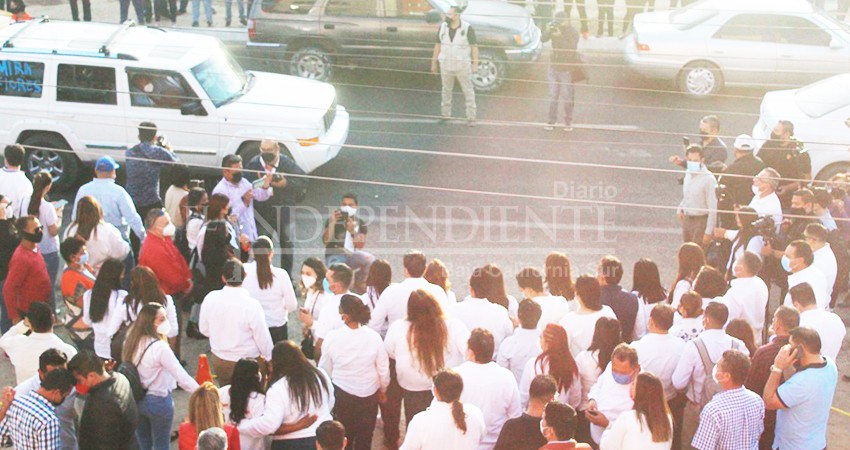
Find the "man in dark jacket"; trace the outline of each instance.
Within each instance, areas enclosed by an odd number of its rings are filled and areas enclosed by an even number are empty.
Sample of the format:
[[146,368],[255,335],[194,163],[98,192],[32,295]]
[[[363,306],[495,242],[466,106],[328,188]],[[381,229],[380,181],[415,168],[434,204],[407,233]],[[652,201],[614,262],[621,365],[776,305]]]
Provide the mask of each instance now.
[[575,72],[580,61],[577,51],[577,47],[580,37],[579,33],[570,23],[569,19],[564,12],[558,12],[551,24],[545,25],[541,38],[542,42],[552,41],[552,52],[550,59],[548,78],[549,82],[549,99],[550,105],[548,121],[544,129],[552,131],[557,121],[560,99],[563,98],[565,131],[571,131],[574,105],[574,83],[576,79]]
[[[750,136],[743,134],[737,137],[734,144],[735,161],[730,164],[723,172],[717,183],[725,185],[724,196],[718,203],[719,210],[730,211],[742,206],[748,206],[753,197],[752,180],[765,166],[762,160],[753,154],[754,142]],[[728,229],[737,229],[734,214],[726,213],[720,215],[720,227]]]
[[619,284],[623,274],[623,267],[621,262],[618,258],[609,255],[602,258],[598,270],[597,278],[600,284],[600,297],[602,304],[610,307],[616,315],[621,327],[621,336],[624,342],[629,343],[632,339],[638,306],[638,301],[635,295],[622,289]]
[[785,120],[779,120],[771,133],[771,137],[759,150],[758,155],[767,166],[777,171],[782,179],[776,192],[780,199],[783,209],[789,208],[791,199],[795,192],[807,183],[792,180],[812,180],[811,159],[803,144],[794,137],[794,126],[792,122]]
[[129,383],[124,376],[116,372],[111,375],[105,372],[102,360],[91,350],[83,350],[68,362],[68,368],[74,375],[77,381],[77,386],[88,388],[88,395],[80,419],[79,431],[79,449],[94,450],[134,450],[138,449],[135,434],[138,423],[138,413],[136,403]]

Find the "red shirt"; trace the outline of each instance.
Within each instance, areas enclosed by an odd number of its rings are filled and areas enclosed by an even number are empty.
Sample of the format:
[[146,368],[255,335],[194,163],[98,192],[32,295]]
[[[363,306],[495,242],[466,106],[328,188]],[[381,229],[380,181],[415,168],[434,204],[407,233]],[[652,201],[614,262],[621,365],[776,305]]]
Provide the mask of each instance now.
[[[184,422],[179,426],[178,437],[179,435],[178,444],[179,450],[195,450],[197,447],[198,434],[194,425],[190,422]],[[236,427],[231,424],[227,423],[222,427],[227,436],[228,444],[227,446],[228,450],[241,450],[239,433]]]
[[21,314],[28,312],[30,305],[36,302],[48,303],[53,291],[45,262],[39,249],[27,250],[22,243],[15,251],[10,261],[8,274],[3,289],[3,296],[10,320],[15,323],[21,319]]
[[541,447],[540,450],[579,450],[592,449],[588,444],[578,443],[573,440],[568,441],[552,441]]
[[187,263],[173,242],[171,238],[158,236],[148,233],[141,247],[138,264],[149,267],[156,275],[164,292],[168,295],[173,295],[180,292],[184,292],[190,287],[191,273]]

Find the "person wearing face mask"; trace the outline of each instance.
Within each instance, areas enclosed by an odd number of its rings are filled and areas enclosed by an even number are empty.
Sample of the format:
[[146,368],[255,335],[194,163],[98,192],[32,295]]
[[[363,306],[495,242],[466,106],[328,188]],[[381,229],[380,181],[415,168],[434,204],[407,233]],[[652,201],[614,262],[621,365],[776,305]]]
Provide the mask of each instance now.
[[[699,125],[699,146],[703,148],[704,152],[704,164],[713,172],[719,172],[724,170],[728,151],[727,146],[719,136],[720,130],[720,122],[718,117],[714,115],[709,115],[702,118]],[[686,148],[686,159],[683,160],[680,156],[674,155],[669,158],[670,162],[683,168],[687,168],[687,146]]]
[[622,343],[616,346],[611,357],[611,361],[589,392],[587,407],[584,413],[587,419],[591,424],[591,437],[596,444],[600,442],[603,431],[623,413],[633,408],[634,402],[631,396],[631,385],[635,378],[641,371],[637,350],[628,344]]
[[[754,155],[755,142],[749,135],[744,134],[737,136],[734,145],[734,161],[724,169],[718,180],[719,190],[725,194],[719,200],[719,210],[732,211],[749,204],[754,195],[751,188],[753,178],[765,167],[761,159]],[[724,228],[736,228],[735,218],[733,213],[722,213],[718,219]]]
[[674,432],[671,413],[665,398],[662,382],[653,373],[639,373],[631,386],[630,395],[634,404],[634,409],[621,414],[602,435],[600,446],[600,450],[622,450],[631,449],[652,450],[670,450],[672,445]]
[[242,243],[243,251],[247,251],[251,242],[257,239],[258,233],[254,210],[255,200],[261,202],[269,200],[273,195],[272,183],[274,174],[268,173],[262,178],[262,182],[258,181],[253,183],[245,178],[242,165],[242,158],[238,155],[228,155],[223,158],[222,169],[223,177],[211,192],[215,194],[223,194],[229,198],[232,214],[236,216],[239,230],[239,234],[246,234],[248,242]]
[[721,389],[705,407],[700,415],[699,425],[691,445],[698,450],[714,450],[719,448],[756,449],[764,427],[765,403],[760,396],[744,387],[751,365],[749,357],[737,350],[726,350],[715,366],[712,375],[713,379]]
[[545,445],[539,448],[542,450],[589,450],[593,447],[585,443],[578,443],[574,438],[577,422],[577,418],[576,411],[569,405],[557,401],[553,401],[548,403],[544,409],[543,415],[540,424],[540,431],[547,441]]
[[60,448],[60,420],[56,413],[56,408],[64,402],[74,386],[74,376],[66,368],[57,368],[47,374],[38,389],[25,395],[16,395],[14,391],[9,388],[3,392],[3,405],[0,411],[3,420],[0,424],[0,437],[4,442],[10,439],[16,449],[27,450],[54,448]]
[[16,220],[16,227],[21,240],[9,263],[9,269],[3,287],[3,295],[7,312],[11,323],[17,323],[22,319],[22,315],[27,313],[31,304],[38,302],[49,303],[53,291],[46,265],[37,244],[42,240],[44,233],[43,228],[37,218],[33,216],[26,216]]
[[441,115],[440,124],[445,124],[452,117],[452,103],[453,91],[455,80],[459,83],[464,95],[466,103],[466,116],[468,126],[475,127],[476,109],[475,93],[472,82],[472,76],[478,72],[479,52],[475,29],[467,22],[462,20],[460,16],[466,5],[450,7],[446,13],[445,21],[440,26],[433,52],[431,67],[431,73],[437,74],[439,69],[442,86]]
[[683,185],[683,198],[678,207],[677,216],[683,227],[683,242],[693,242],[703,246],[709,244],[716,223],[717,211],[716,180],[706,166],[703,148],[697,145],[691,145],[686,151],[686,173]]
[[64,325],[72,341],[77,348],[94,349],[94,338],[92,327],[86,323],[83,316],[84,304],[84,294],[93,288],[96,278],[92,269],[88,264],[88,256],[84,240],[76,236],[64,240],[60,247],[60,252],[67,265],[61,280],[61,289],[66,311]]
[[781,202],[775,191],[779,184],[779,173],[771,168],[765,168],[758,173],[753,179],[751,189],[754,196],[747,206],[755,210],[759,217],[770,217],[778,231],[783,219],[783,212]]
[[769,140],[763,144],[759,150],[758,155],[768,167],[777,171],[782,179],[776,192],[782,202],[783,209],[789,207],[791,198],[793,193],[804,186],[811,178],[811,159],[803,144],[794,138],[794,125],[788,120],[779,120],[773,129]]
[[768,303],[769,295],[768,287],[762,279],[757,276],[762,266],[762,260],[757,254],[748,251],[743,253],[741,257],[737,258],[733,268],[735,278],[731,280],[730,287],[720,300],[729,310],[729,320],[742,319],[753,327],[755,343],[759,345],[762,341],[766,307]]
[[170,216],[162,209],[155,209],[148,212],[145,218],[147,237],[142,246],[139,258],[139,265],[147,266],[156,274],[162,289],[166,295],[176,296],[180,294],[188,294],[192,288],[192,275],[186,262],[173,242],[173,238],[177,228],[171,221]]
[[181,365],[169,346],[167,340],[171,325],[167,319],[165,307],[157,303],[148,303],[142,307],[136,320],[129,330],[124,343],[122,359],[133,363],[137,368],[142,387],[146,389],[145,397],[138,403],[139,423],[135,433],[141,450],[168,450],[170,446],[170,438],[174,412],[174,404],[171,393],[175,384],[187,392],[193,392],[200,386]]
[[810,245],[801,239],[790,243],[786,248],[781,260],[781,264],[784,271],[788,273],[788,288],[789,292],[785,294],[783,304],[787,306],[793,306],[790,290],[796,286],[805,283],[809,284],[814,292],[818,308],[826,310],[830,302],[829,291],[825,277],[821,270],[814,266],[814,253]]
[[14,225],[14,220],[10,213],[10,198],[4,195],[0,194],[0,334],[5,333],[12,325],[9,318],[2,291],[9,269],[10,262],[19,244],[20,239]]
[[322,238],[326,248],[325,252],[326,264],[331,265],[338,262],[346,262],[347,255],[363,248],[368,230],[366,222],[358,215],[358,196],[352,193],[343,194],[340,208],[332,213],[328,221],[326,221]]

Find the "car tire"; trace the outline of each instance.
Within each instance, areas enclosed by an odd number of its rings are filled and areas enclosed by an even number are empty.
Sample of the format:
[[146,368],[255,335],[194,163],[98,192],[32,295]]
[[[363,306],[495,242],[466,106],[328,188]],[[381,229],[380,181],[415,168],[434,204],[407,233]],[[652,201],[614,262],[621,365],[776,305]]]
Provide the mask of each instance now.
[[507,67],[503,59],[491,52],[482,52],[479,56],[479,68],[478,72],[472,74],[472,81],[474,89],[478,92],[493,92],[499,89],[505,81]]
[[[21,143],[26,149],[24,168],[30,180],[39,171],[46,170],[53,175],[53,184],[52,191],[57,192],[69,190],[74,187],[80,175],[80,169],[81,165],[77,157],[64,140],[59,137],[47,134],[35,134],[24,139]],[[55,151],[49,149],[57,149]]]
[[290,59],[290,74],[304,78],[313,79],[319,81],[327,82],[332,79],[334,71],[333,60],[329,53],[323,48],[315,46],[309,46],[296,50]]
[[837,162],[831,164],[824,168],[816,175],[815,179],[822,181],[827,181],[835,175],[843,173],[847,173],[850,169],[850,162]]
[[722,73],[718,67],[712,63],[700,61],[688,64],[681,70],[678,82],[679,89],[690,96],[696,98],[704,98],[718,93],[722,88],[724,83]]

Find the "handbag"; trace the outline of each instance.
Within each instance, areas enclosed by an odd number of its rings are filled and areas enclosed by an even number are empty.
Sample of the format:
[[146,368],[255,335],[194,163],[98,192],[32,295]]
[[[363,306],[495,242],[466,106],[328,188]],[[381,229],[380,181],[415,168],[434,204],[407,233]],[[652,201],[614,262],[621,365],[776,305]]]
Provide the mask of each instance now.
[[301,350],[305,357],[311,360],[314,359],[315,353],[314,341],[312,331],[308,330],[306,334],[301,342]]

